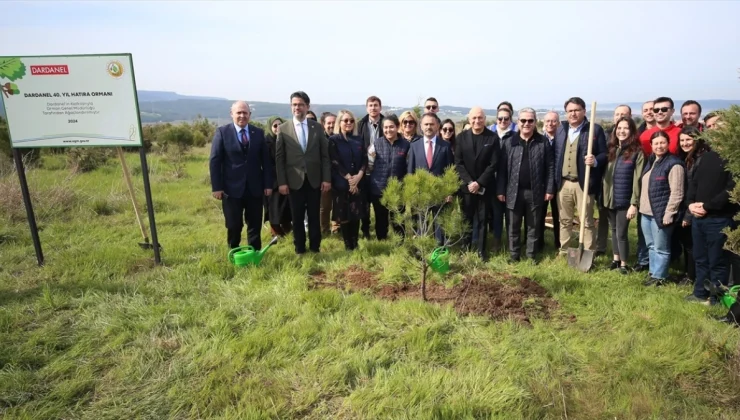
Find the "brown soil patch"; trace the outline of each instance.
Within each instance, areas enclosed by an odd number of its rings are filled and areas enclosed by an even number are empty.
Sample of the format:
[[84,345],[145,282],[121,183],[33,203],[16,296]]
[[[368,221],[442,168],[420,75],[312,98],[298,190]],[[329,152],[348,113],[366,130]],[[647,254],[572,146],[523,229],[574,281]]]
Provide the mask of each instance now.
[[[527,278],[516,278],[504,273],[499,274],[497,278],[490,274],[484,273],[474,276],[465,276],[464,281],[450,288],[438,283],[428,282],[426,295],[429,302],[441,304],[452,304],[460,315],[483,315],[495,319],[511,318],[524,323],[529,323],[531,318],[548,318],[558,305],[544,288],[537,283]],[[421,299],[420,285],[402,284],[398,285],[380,284],[374,274],[356,266],[350,266],[342,275],[338,275],[336,281],[329,281],[323,272],[312,275],[311,288],[336,288],[353,292],[369,292],[382,299],[395,300],[407,298]]]

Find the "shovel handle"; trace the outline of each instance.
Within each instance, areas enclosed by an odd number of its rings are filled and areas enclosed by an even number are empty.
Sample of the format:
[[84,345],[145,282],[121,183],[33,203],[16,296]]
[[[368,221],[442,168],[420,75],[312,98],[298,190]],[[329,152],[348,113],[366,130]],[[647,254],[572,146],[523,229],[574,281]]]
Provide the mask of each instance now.
[[[580,219],[579,243],[584,243],[585,225],[585,216],[589,193],[589,189],[591,166],[586,165],[585,172],[583,198],[579,215]],[[590,117],[587,150],[587,155],[592,154],[594,135],[595,118],[596,108],[596,104],[595,100],[592,104]]]

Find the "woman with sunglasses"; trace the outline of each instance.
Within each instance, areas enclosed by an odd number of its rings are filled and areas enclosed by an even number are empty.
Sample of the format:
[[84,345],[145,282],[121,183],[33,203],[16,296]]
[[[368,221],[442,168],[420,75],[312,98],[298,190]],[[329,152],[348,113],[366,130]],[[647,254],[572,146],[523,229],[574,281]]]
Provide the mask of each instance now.
[[[265,215],[270,224],[273,236],[283,236],[289,233],[292,229],[292,218],[288,195],[277,194],[273,194],[269,197],[265,197],[266,208],[265,209]],[[275,161],[276,150],[275,146],[280,124],[284,123],[283,119],[279,117],[271,117],[268,121],[265,139],[273,164],[273,168],[276,168]],[[274,192],[277,188],[277,177],[275,172],[274,177],[275,181],[273,187]]]
[[649,254],[649,280],[643,284],[646,286],[659,286],[664,284],[668,276],[671,252],[671,239],[676,225],[683,220],[686,177],[683,161],[669,152],[670,139],[668,133],[661,130],[652,134],[650,140],[653,156],[647,160],[640,179],[641,188],[639,210],[641,214],[641,224]]
[[360,190],[362,185],[361,181],[367,168],[367,152],[363,141],[357,134],[357,127],[354,115],[349,110],[340,110],[338,114],[333,136],[329,140],[329,152],[331,163],[332,197],[332,215],[335,222],[339,223],[346,250],[355,250],[358,245],[360,221],[366,216],[367,211],[366,194]]
[[445,119],[442,124],[440,132],[442,139],[450,143],[452,151],[454,155],[456,138],[455,129],[455,123],[450,119]]
[[415,141],[421,138],[419,125],[416,117],[414,113],[410,111],[404,111],[399,118],[401,125],[401,136],[405,139],[410,143]]
[[[390,178],[394,177],[400,180],[404,178],[407,172],[407,157],[410,146],[409,142],[399,135],[399,120],[394,114],[384,117],[382,125],[383,136],[374,142],[375,158],[373,170],[370,175],[370,198],[373,204],[375,215],[375,227],[378,240],[387,240],[390,215],[388,209],[380,203],[385,188]],[[402,238],[404,234],[403,226],[393,223],[393,230]]]
[[607,156],[608,162],[603,178],[603,205],[608,214],[608,223],[611,230],[613,260],[610,266],[611,270],[618,270],[622,274],[629,274],[629,269],[627,263],[629,252],[629,241],[628,234],[630,221],[637,216],[637,210],[640,203],[640,188],[639,181],[645,162],[645,158],[637,134],[637,128],[635,123],[631,118],[623,117],[617,121],[610,137]]

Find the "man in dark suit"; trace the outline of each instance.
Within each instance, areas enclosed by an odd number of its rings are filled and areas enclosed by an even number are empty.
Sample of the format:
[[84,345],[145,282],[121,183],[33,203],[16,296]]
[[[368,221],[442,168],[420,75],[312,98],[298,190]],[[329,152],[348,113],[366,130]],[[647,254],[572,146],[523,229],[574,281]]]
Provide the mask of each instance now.
[[[580,211],[582,200],[586,200],[584,248],[595,251],[595,234],[593,213],[595,201],[595,195],[602,187],[601,169],[606,167],[607,161],[607,149],[606,140],[603,128],[599,124],[594,124],[594,137],[592,154],[588,155],[587,151],[589,132],[589,121],[585,118],[586,113],[585,102],[580,97],[572,97],[565,102],[565,110],[568,118],[557,130],[555,143],[555,184],[557,195],[560,220],[560,255],[566,255],[569,242],[571,238],[572,228],[576,210]],[[592,167],[588,190],[588,197],[584,196],[585,169],[587,165]]]
[[[411,143],[408,156],[408,175],[412,174],[419,170],[426,170],[436,176],[442,176],[447,168],[454,165],[454,159],[451,147],[449,143],[441,139],[438,135],[441,124],[439,117],[433,113],[429,112],[422,115],[421,122],[423,137],[418,140]],[[435,236],[440,246],[444,241],[444,236],[438,225],[435,231]],[[446,203],[450,203],[453,197],[447,197]]]
[[234,123],[217,128],[214,136],[210,158],[210,173],[213,197],[222,201],[227,231],[227,240],[230,248],[239,247],[244,220],[247,224],[248,244],[256,249],[261,249],[260,228],[262,224],[263,196],[271,196],[273,181],[273,167],[265,141],[263,130],[248,124],[251,114],[248,103],[241,101],[233,103],[230,114]]
[[[487,229],[486,216],[491,206],[491,199],[495,191],[495,175],[498,168],[500,152],[500,142],[498,136],[489,129],[485,127],[486,117],[482,107],[473,107],[468,114],[468,120],[472,128],[464,131],[456,138],[455,165],[459,176],[463,183],[460,189],[462,195],[464,216],[471,228],[477,220],[478,255],[482,260],[487,261],[489,257],[486,245]],[[472,244],[472,231],[465,236],[465,246],[469,248]]]
[[[323,128],[318,122],[306,118],[310,105],[310,99],[305,92],[299,91],[290,96],[293,118],[281,125],[276,144],[276,162],[279,194],[289,195],[292,214],[293,226],[302,226],[306,213],[308,220],[309,248],[311,252],[318,253],[320,249],[321,236],[320,223],[320,211],[321,193],[331,190],[330,175],[330,161],[328,149],[328,141]],[[306,234],[304,229],[294,229],[294,241],[295,251],[299,256],[306,252]]]

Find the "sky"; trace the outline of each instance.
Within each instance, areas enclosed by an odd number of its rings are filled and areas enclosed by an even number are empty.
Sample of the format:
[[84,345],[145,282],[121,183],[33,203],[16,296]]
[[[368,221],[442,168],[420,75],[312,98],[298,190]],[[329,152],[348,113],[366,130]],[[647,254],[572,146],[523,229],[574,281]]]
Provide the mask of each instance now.
[[640,101],[664,95],[679,99],[740,99],[740,1],[589,1],[446,2],[426,1],[176,2],[3,2],[4,21],[0,28],[0,56],[132,53],[138,90],[174,91],[181,94],[288,103],[291,91],[306,90],[314,104],[362,104],[369,95],[380,96],[384,106],[411,106],[429,96],[435,96],[442,105],[495,107],[502,99],[512,101],[516,107],[556,105],[573,96],[603,103]]

